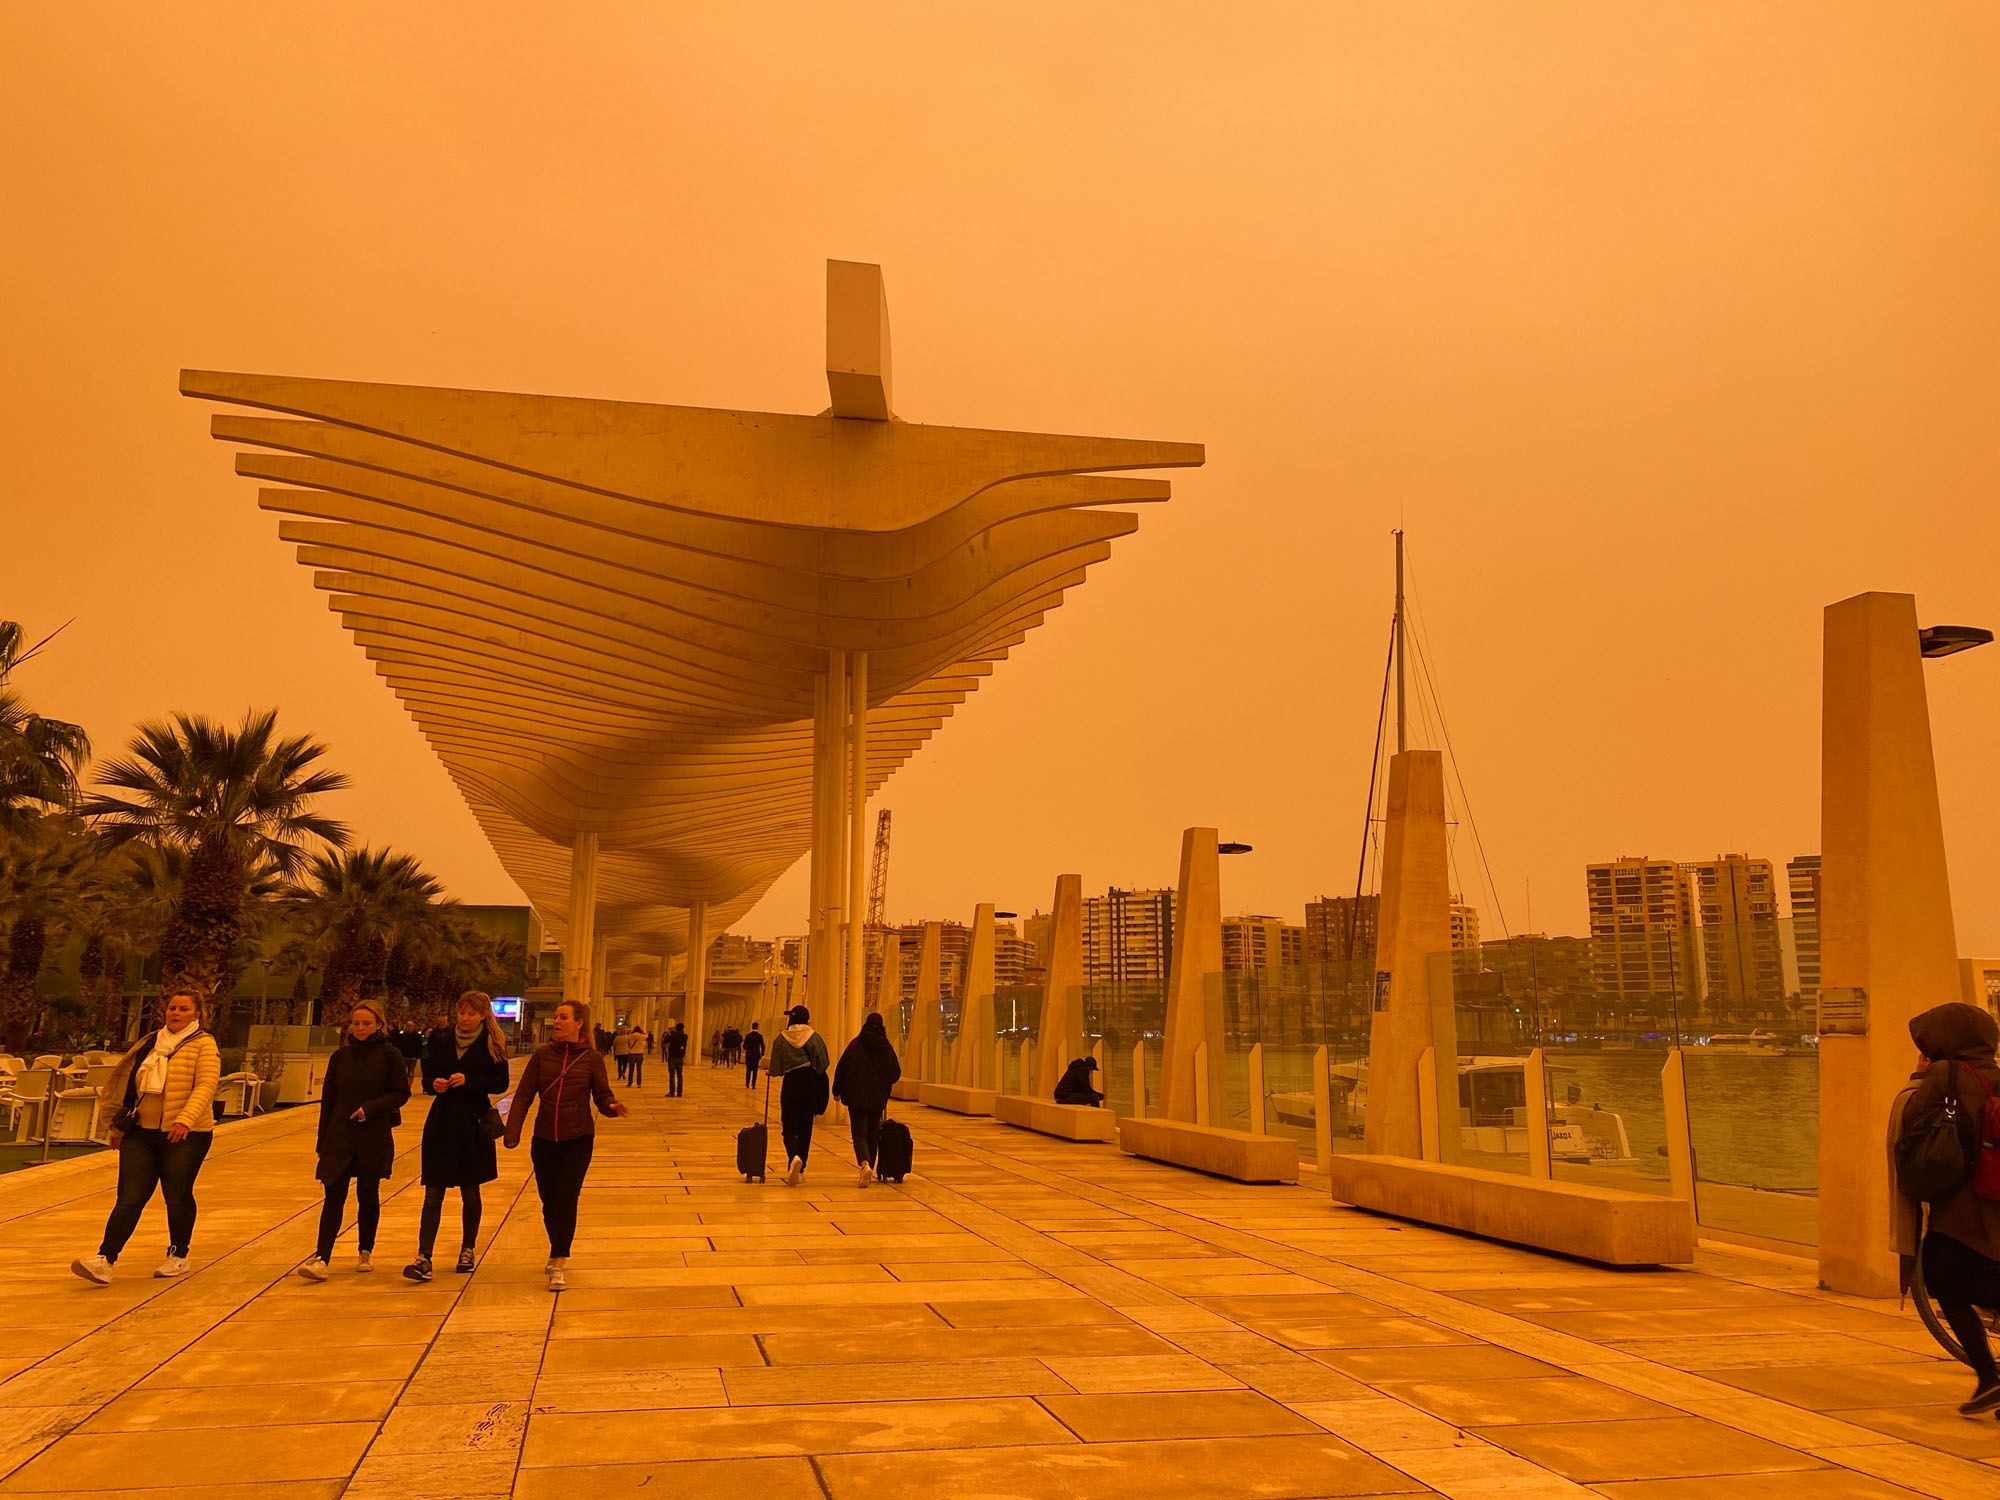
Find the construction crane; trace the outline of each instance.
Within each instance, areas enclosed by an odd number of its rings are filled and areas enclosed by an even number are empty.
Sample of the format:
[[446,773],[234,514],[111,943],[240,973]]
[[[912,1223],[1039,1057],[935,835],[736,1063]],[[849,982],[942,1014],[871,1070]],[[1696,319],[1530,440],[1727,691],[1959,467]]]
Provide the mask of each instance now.
[[891,838],[891,811],[885,807],[878,814],[865,924],[866,965],[864,979],[866,994],[873,998],[875,1009],[880,1007],[884,986],[882,971],[885,953],[884,920],[887,875]]
[[879,812],[875,837],[866,918],[867,930],[872,933],[880,931],[884,923],[887,875],[891,838],[891,810],[885,808]]

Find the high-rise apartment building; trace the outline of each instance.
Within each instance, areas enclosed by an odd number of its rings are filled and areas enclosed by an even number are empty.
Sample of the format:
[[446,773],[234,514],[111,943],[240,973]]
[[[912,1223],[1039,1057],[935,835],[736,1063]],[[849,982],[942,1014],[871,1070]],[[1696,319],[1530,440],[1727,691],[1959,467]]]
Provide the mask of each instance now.
[[1283,922],[1279,917],[1248,914],[1224,919],[1222,926],[1223,948],[1223,966],[1225,970],[1261,970],[1295,966],[1300,963],[1304,945],[1304,928]]
[[1037,967],[1037,957],[1034,945],[1021,935],[1012,921],[1000,921],[995,923],[995,986],[1000,989],[1017,987],[1027,982],[1029,972]]
[[1729,853],[1685,867],[1693,881],[1701,925],[1701,940],[1707,996],[1704,1014],[1711,1019],[1735,1021],[1775,1017],[1781,1007],[1785,991],[1776,879],[1771,861]]
[[1450,902],[1449,915],[1451,949],[1455,952],[1477,953],[1481,949],[1480,926],[1477,910],[1464,902],[1461,897],[1453,895]]
[[1134,982],[1164,982],[1171,964],[1174,892],[1170,889],[1110,889],[1083,902],[1083,940],[1086,983],[1091,985]]
[[1807,1006],[1816,1006],[1820,982],[1821,855],[1796,855],[1786,866],[1790,906],[1791,928],[1796,967],[1798,993]]
[[1692,952],[1697,917],[1693,878],[1675,861],[1623,856],[1618,860],[1586,866],[1588,915],[1596,990],[1604,1000],[1622,1012],[1664,1013],[1677,1002],[1692,1002],[1701,989],[1699,966]]
[[1356,963],[1365,968],[1373,964],[1376,947],[1380,900],[1375,894],[1358,897],[1322,897],[1305,905],[1304,957],[1308,964]]

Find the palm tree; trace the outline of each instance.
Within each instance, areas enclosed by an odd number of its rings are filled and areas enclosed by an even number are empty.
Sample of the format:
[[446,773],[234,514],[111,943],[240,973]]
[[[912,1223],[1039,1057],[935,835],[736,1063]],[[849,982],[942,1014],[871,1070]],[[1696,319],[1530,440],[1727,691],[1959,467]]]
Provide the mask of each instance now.
[[206,998],[230,990],[242,960],[238,951],[244,904],[252,883],[264,870],[290,877],[302,868],[314,844],[342,847],[349,837],[344,825],[313,810],[314,799],[349,785],[346,775],[316,766],[326,748],[306,736],[278,737],[275,711],[247,712],[240,726],[233,730],[203,716],[183,714],[140,725],[125,756],[105,764],[82,809],[111,847],[137,841],[184,851],[188,862],[179,898],[163,933],[160,952],[163,987],[188,986]]
[[[338,1023],[354,1000],[362,995],[381,996],[388,985],[391,952],[416,939],[450,907],[442,901],[443,888],[412,856],[364,847],[321,852],[311,856],[286,903],[288,920],[293,929],[312,943],[322,959],[321,1007],[323,1023]],[[407,951],[399,966],[407,971]]]
[[11,684],[11,674],[37,654],[52,636],[26,647],[23,627],[14,621],[0,621],[0,830],[19,831],[43,811],[71,806],[76,798],[79,771],[91,753],[88,736],[81,726],[32,713]]
[[0,921],[7,934],[7,959],[0,973],[0,1036],[11,1050],[34,1026],[39,1008],[37,986],[47,959],[52,929],[58,933],[77,916],[103,855],[74,817],[51,814],[31,820],[20,829],[0,835]]

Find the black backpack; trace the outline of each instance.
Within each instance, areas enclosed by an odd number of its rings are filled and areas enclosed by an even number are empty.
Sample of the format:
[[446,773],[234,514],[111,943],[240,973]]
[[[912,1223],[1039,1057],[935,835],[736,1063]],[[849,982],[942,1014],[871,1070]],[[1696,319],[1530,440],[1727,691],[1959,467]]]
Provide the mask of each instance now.
[[1951,1061],[1945,1091],[1939,1105],[1918,1121],[1905,1118],[1893,1151],[1898,1185],[1904,1193],[1931,1204],[1945,1202],[1967,1187],[1972,1172],[1961,1130],[1957,1088],[1957,1062]]

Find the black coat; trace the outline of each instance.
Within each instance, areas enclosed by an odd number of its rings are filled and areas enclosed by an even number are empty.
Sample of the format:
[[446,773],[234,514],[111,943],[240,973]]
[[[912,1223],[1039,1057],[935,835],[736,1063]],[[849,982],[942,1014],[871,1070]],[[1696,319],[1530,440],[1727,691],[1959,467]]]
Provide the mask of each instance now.
[[760,1062],[766,1052],[766,1041],[762,1032],[754,1030],[744,1035],[742,1042],[746,1064]]
[[[323,1080],[318,1131],[318,1181],[335,1182],[348,1175],[385,1179],[391,1175],[395,1152],[392,1130],[400,1121],[400,1110],[410,1093],[407,1062],[400,1051],[379,1030],[365,1041],[348,1041],[333,1054]],[[365,1119],[358,1124],[350,1118],[357,1109],[364,1111]]]
[[[421,1148],[421,1182],[426,1186],[462,1187],[493,1181],[497,1176],[496,1143],[480,1136],[475,1122],[492,1106],[492,1095],[506,1092],[510,1083],[508,1061],[494,1057],[484,1031],[461,1053],[453,1027],[446,1025],[433,1030],[422,1053],[422,1092],[433,1100],[424,1125]],[[466,1082],[441,1094],[434,1093],[433,1083],[461,1072]]]
[[844,1050],[834,1073],[831,1093],[852,1110],[877,1114],[887,1107],[894,1084],[901,1078],[900,1060],[885,1035],[864,1030]]
[[1076,1059],[1069,1064],[1054,1089],[1054,1102],[1067,1104],[1097,1106],[1105,1096],[1092,1085],[1091,1077],[1095,1069],[1094,1059]]

